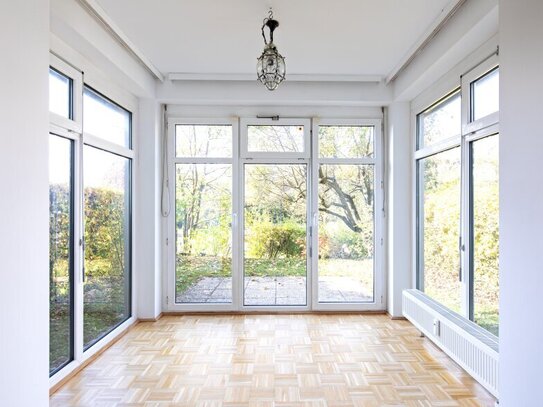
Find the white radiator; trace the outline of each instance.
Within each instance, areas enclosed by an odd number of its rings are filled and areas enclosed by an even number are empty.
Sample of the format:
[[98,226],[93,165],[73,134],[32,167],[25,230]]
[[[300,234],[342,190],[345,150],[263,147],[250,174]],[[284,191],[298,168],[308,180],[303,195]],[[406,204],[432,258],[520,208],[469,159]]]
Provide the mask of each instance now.
[[499,356],[498,339],[493,335],[469,320],[449,310],[417,289],[403,290],[403,299],[402,303],[403,315],[417,327],[420,331],[437,345],[491,393],[498,398],[498,370]]

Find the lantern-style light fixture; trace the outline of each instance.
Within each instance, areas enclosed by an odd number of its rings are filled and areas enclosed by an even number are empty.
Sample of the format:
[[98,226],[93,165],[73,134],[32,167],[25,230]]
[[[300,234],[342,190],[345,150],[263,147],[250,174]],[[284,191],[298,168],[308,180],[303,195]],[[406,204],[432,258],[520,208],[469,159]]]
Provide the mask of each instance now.
[[[279,22],[273,18],[273,10],[270,8],[268,17],[264,19],[261,31],[264,39],[265,46],[262,54],[257,61],[257,75],[259,80],[265,85],[267,89],[271,91],[275,90],[278,86],[285,78],[286,70],[285,59],[278,51],[273,41],[274,37],[274,30],[279,26]],[[266,26],[269,30],[269,42],[266,37],[265,32]]]

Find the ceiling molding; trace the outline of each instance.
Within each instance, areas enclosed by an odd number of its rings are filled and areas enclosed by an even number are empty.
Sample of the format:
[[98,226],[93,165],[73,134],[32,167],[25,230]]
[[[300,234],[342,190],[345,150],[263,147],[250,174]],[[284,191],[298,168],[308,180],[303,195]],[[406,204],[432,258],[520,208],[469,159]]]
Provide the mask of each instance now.
[[[383,79],[383,75],[371,75],[327,74],[287,74],[286,80],[290,82],[344,82],[367,83],[380,83]],[[209,73],[168,73],[167,78],[171,81],[257,81],[256,73],[252,74],[239,74]]]
[[95,0],[77,0],[89,13],[96,20],[106,29],[115,41],[116,41],[124,48],[158,80],[162,82],[164,81],[164,77],[160,71],[153,64],[130,40],[105,11]]
[[413,45],[386,78],[384,83],[388,84],[398,77],[398,76],[434,38],[454,15],[467,0],[451,0],[442,10],[440,14],[427,29],[419,39]]

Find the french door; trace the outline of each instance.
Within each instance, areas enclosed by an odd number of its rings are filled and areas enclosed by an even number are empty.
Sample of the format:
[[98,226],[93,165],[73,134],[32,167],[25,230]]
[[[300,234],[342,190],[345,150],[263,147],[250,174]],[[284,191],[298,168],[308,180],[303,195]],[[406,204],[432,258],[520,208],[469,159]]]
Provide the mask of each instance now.
[[252,310],[384,310],[381,225],[382,217],[382,177],[380,120],[331,120],[291,119],[191,120],[170,118],[169,123],[169,175],[175,209],[170,212],[168,224],[168,254],[169,264],[167,310],[213,311]]

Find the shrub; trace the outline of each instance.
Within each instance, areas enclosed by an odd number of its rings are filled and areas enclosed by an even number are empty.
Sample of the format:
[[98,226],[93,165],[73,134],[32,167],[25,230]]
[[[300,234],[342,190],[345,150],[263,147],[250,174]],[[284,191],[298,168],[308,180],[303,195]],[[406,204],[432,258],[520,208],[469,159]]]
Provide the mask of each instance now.
[[274,259],[280,257],[297,257],[301,256],[305,253],[306,237],[306,232],[305,227],[296,223],[288,221],[282,224],[275,224],[269,221],[257,221],[249,226],[249,238],[247,244],[247,249],[249,257]]

